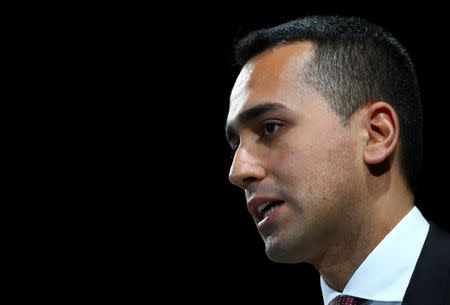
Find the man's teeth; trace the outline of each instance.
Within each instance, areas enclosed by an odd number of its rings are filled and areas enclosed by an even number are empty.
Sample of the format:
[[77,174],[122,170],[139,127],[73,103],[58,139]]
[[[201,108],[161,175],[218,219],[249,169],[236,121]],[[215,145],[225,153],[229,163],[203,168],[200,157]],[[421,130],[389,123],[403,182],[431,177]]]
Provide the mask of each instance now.
[[279,205],[275,205],[273,206],[266,211],[262,216],[264,218],[269,216],[278,206]]
[[271,202],[266,202],[257,207],[257,211],[259,216],[262,218],[264,218],[271,214],[276,208],[280,205],[281,201],[273,201]]
[[258,206],[257,210],[258,214],[262,215],[261,214],[262,210],[270,204],[272,202],[267,202],[265,203],[264,203],[259,206]]

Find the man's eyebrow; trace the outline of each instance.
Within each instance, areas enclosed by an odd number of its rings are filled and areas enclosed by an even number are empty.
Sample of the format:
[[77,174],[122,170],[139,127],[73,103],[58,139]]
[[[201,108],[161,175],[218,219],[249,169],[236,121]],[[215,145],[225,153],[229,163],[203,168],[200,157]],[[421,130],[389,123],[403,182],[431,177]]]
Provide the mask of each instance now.
[[[282,104],[278,103],[270,102],[265,102],[267,103],[260,104],[256,106],[249,108],[239,114],[236,119],[238,125],[244,126],[248,124],[250,121],[254,120],[260,116],[272,112],[282,109],[287,109],[287,107]],[[235,137],[236,133],[235,128],[231,125],[234,125],[233,122],[227,122],[225,129],[225,135],[228,142],[230,142]]]

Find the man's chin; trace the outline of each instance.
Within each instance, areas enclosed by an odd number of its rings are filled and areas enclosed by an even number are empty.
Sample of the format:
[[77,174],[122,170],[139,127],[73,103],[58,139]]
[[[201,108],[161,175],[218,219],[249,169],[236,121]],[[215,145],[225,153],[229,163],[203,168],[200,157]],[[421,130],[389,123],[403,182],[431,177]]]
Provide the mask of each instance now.
[[302,262],[302,261],[298,256],[294,255],[293,251],[288,248],[285,245],[284,247],[278,242],[277,244],[276,240],[272,239],[273,240],[266,240],[265,245],[265,249],[267,257],[272,261],[276,263],[294,264],[297,263]]

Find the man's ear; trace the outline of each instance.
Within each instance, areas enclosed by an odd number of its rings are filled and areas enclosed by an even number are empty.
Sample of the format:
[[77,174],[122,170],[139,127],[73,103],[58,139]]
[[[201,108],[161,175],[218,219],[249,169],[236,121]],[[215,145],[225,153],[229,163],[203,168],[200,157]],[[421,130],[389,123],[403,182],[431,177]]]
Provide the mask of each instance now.
[[364,153],[364,160],[367,164],[372,165],[380,164],[390,157],[398,145],[400,132],[398,116],[392,106],[385,102],[374,102],[368,109],[367,115],[368,121],[368,138]]

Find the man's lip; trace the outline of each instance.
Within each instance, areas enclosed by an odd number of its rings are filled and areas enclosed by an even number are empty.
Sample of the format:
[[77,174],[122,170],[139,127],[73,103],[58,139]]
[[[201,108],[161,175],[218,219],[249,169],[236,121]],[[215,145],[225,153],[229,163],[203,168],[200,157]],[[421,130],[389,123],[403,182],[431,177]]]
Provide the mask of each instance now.
[[257,210],[259,206],[267,202],[282,201],[284,200],[279,197],[268,195],[258,195],[256,196],[252,196],[250,200],[248,200],[247,205],[248,210],[249,212],[256,221],[258,221],[262,220],[262,218],[258,212]]

